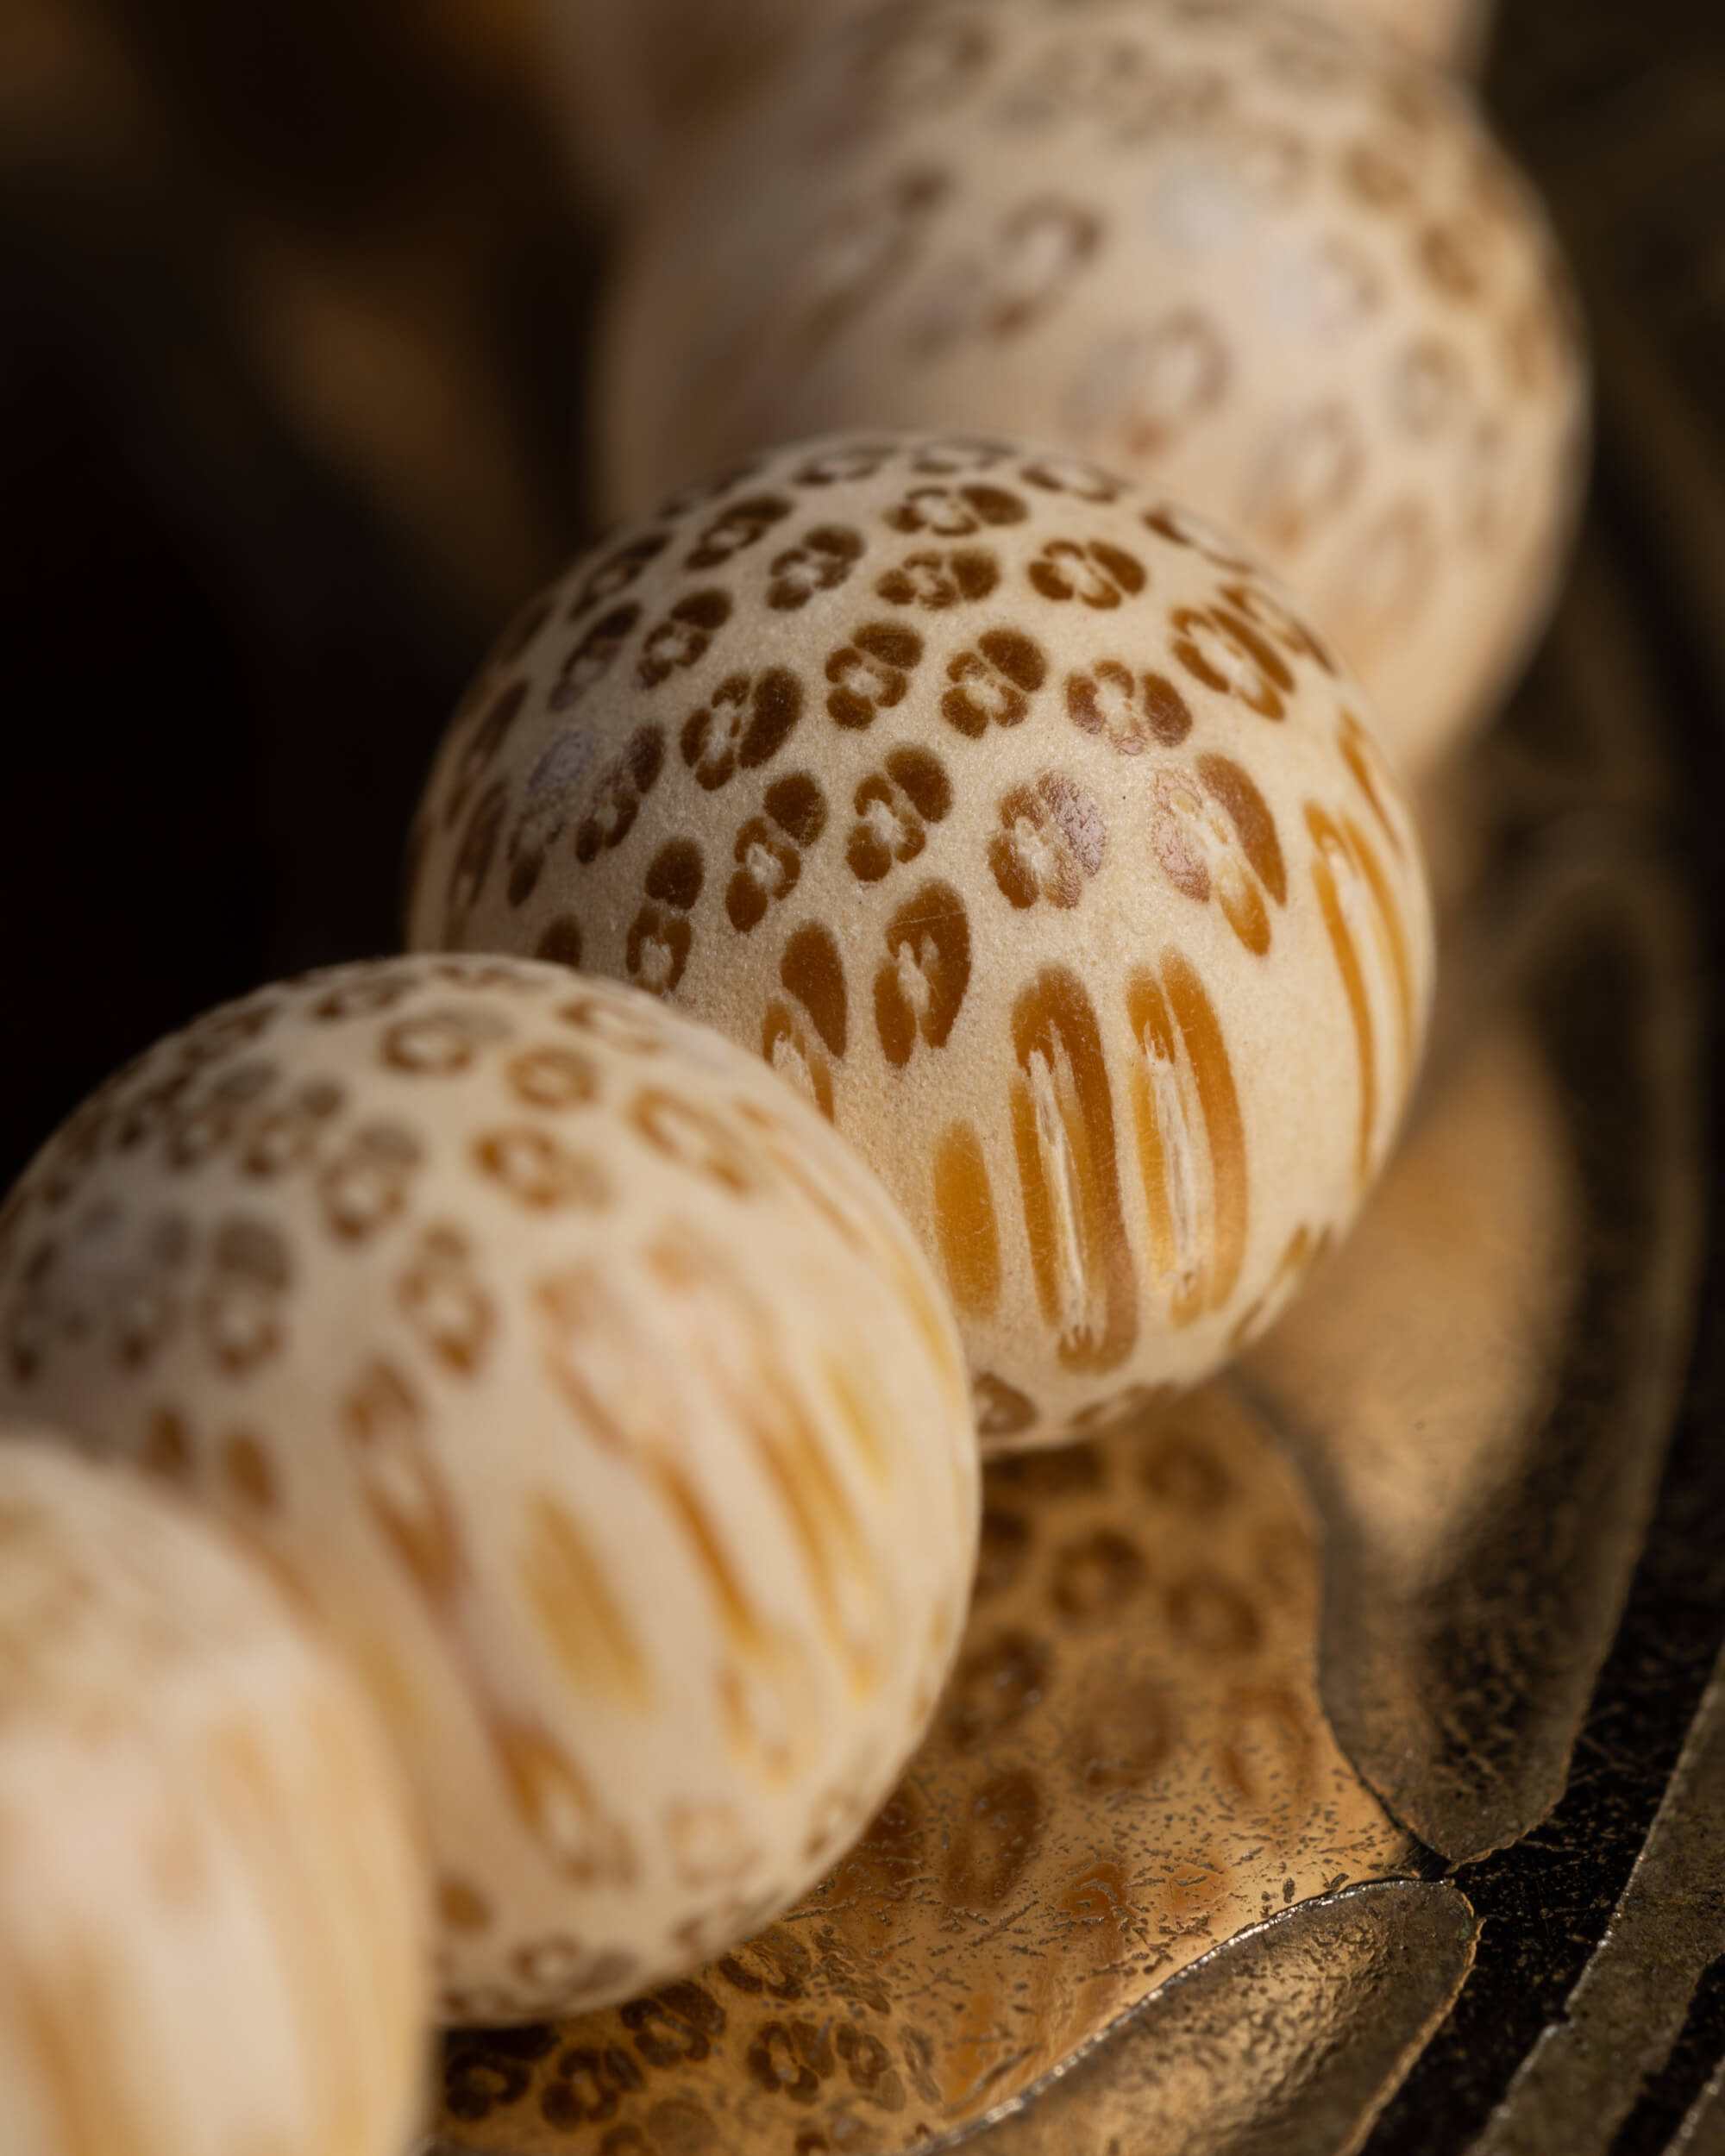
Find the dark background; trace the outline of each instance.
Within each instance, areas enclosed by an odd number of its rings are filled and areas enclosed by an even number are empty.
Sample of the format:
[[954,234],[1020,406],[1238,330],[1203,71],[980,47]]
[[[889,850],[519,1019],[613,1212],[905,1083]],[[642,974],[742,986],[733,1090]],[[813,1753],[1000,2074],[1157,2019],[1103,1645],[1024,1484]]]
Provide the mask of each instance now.
[[[524,0],[0,0],[0,630],[8,659],[0,727],[0,1188],[86,1089],[161,1032],[263,978],[392,945],[401,843],[424,766],[466,675],[512,605],[587,536],[580,440],[585,341],[604,245],[573,184],[536,68]],[[1486,94],[1509,137],[1550,190],[1601,340],[1605,508],[1697,681],[1725,680],[1706,564],[1725,487],[1725,5],[1699,0],[1503,0]],[[1647,411],[1676,414],[1650,449]]]

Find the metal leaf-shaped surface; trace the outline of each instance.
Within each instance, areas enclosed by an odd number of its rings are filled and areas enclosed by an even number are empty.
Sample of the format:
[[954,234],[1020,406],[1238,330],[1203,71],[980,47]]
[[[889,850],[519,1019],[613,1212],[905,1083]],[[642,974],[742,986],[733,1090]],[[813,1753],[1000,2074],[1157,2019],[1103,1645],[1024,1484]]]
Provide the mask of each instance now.
[[989,2134],[990,2156],[1066,2156],[1077,2150],[1133,2152],[1133,2156],[1302,2156],[1310,2150],[1346,2148],[1395,2085],[1405,2064],[1451,2002],[1471,1962],[1476,1925],[1465,1898],[1446,1884],[1403,1881],[1369,1883],[1285,1912],[1222,1946],[1163,1987],[1151,2002]]
[[1526,1833],[1561,1796],[1572,1745],[1613,1635],[1652,1506],[1690,1332],[1697,1244],[1694,993],[1685,909],[1655,859],[1588,846],[1546,863],[1503,938],[1509,948],[1496,997],[1458,1019],[1448,1064],[1360,1232],[1250,1365],[1246,1381],[1288,1435],[1316,1492],[1328,1527],[1322,1693],[1342,1745],[1396,1815],[1452,1860],[1475,1857]]

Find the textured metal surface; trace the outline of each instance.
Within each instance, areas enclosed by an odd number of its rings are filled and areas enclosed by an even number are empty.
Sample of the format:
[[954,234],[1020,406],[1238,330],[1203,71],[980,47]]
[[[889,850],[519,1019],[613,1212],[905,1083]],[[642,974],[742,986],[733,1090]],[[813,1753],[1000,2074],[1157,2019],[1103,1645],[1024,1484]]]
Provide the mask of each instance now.
[[1571,1750],[1616,1625],[1652,1504],[1689,1341],[1697,1235],[1694,987],[1684,906],[1653,858],[1559,830],[1517,913],[1500,926],[1498,993],[1452,1022],[1448,1066],[1437,1070],[1428,1107],[1358,1235],[1245,1373],[1303,1465],[1328,1526],[1322,1691],[1342,1746],[1396,1814],[1449,1858],[1474,1858],[1530,1830],[1563,1793]]
[[1130,2024],[1072,2065],[1019,2113],[1003,2118],[988,2136],[989,2156],[1067,2156],[1074,2150],[1136,2151],[1138,2156],[1298,2156],[1354,2142],[1452,1998],[1471,1961],[1475,1929],[1471,1910],[1454,1889],[1431,1883],[1373,1883],[1287,1912],[1222,1946],[1170,1983]]

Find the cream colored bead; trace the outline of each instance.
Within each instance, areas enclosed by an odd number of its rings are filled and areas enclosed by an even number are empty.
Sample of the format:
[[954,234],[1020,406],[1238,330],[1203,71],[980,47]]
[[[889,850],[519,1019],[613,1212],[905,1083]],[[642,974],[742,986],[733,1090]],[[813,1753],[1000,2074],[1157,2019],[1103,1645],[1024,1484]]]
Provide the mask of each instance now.
[[[708,131],[761,96],[772,94],[775,77],[806,39],[868,4],[868,0],[536,0],[546,55],[548,87],[567,118],[571,151],[584,182],[623,208],[650,189]],[[1309,11],[1391,36],[1434,65],[1466,72],[1478,65],[1489,27],[1490,0],[1305,0]]]
[[1374,693],[1384,739],[1416,771],[1491,711],[1544,617],[1571,521],[1584,438],[1584,380],[1562,279],[1540,210],[1459,92],[1384,45],[1245,0],[934,1],[924,9],[872,12],[809,44],[775,88],[658,199],[630,244],[603,334],[593,435],[606,499],[628,512],[762,444],[862,424],[997,429],[1056,442],[1156,485],[1241,534],[1289,583]]
[[367,1702],[269,1576],[225,1534],[141,1481],[77,1459],[43,1432],[0,1429],[0,2141],[13,2156],[400,2156],[422,2101],[430,1996],[429,1883],[397,1764]]
[[508,2019],[624,1996],[749,1934],[821,1873],[886,1793],[932,1708],[964,1613],[975,1550],[977,1464],[959,1347],[944,1300],[901,1222],[851,1153],[757,1061],[624,987],[574,980],[559,966],[415,959],[356,965],[263,990],[160,1044],[97,1097],[37,1158],[0,1219],[0,1402],[163,1469],[247,1525],[300,1583],[388,1718],[428,1818],[440,1875],[446,2009],[451,2019]]
[[557,955],[651,988],[767,1058],[823,1109],[878,1172],[942,1269],[965,1328],[985,1442],[1045,1442],[1157,1387],[1193,1384],[1270,1319],[1317,1250],[1346,1227],[1391,1142],[1420,1053],[1433,962],[1424,874],[1403,799],[1364,723],[1366,703],[1287,594],[1216,535],[1152,494],[1060,454],[988,441],[870,435],[776,451],[613,534],[521,618],[446,738],[420,811],[409,933],[416,944]]

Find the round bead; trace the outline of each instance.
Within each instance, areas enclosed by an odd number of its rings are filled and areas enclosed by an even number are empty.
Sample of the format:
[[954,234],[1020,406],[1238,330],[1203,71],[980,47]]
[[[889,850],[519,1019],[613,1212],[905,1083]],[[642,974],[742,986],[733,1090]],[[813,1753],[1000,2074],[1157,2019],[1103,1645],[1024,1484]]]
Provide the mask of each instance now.
[[0,1444],[0,2115],[9,2156],[228,2156],[241,2150],[311,2156],[404,2147],[420,2105],[430,1974],[423,1855],[396,1762],[367,1702],[267,1572],[224,1532],[135,1478],[79,1460],[41,1432],[4,1428]]
[[558,955],[654,991],[764,1056],[837,1124],[880,1175],[941,1269],[964,1328],[985,1443],[1044,1443],[1157,1387],[1195,1383],[1268,1321],[1320,1247],[1347,1224],[1390,1143],[1419,1056],[1432,968],[1428,908],[1416,839],[1355,686],[1289,595],[1214,533],[1151,493],[1062,454],[990,441],[885,436],[830,440],[769,454],[616,532],[521,617],[448,733],[419,812],[409,924],[416,945]]
[[[772,89],[777,74],[806,38],[868,4],[868,0],[537,0],[545,42],[547,85],[567,116],[571,149],[583,181],[620,207],[648,191],[707,131]],[[1489,28],[1490,0],[1305,0],[1310,10],[1395,39],[1435,66],[1470,71],[1479,60]]]
[[611,506],[630,511],[762,444],[861,425],[987,429],[1052,442],[1154,484],[1243,536],[1295,590],[1374,694],[1384,738],[1415,772],[1491,711],[1544,617],[1573,517],[1584,428],[1584,378],[1564,284],[1541,213],[1461,93],[1379,41],[1243,0],[1095,0],[1077,10],[1050,0],[933,0],[927,8],[873,9],[807,45],[775,90],[690,164],[635,231],[603,332],[594,438]]
[[756,1060],[631,990],[548,965],[416,958],[342,968],[263,990],[156,1047],[95,1098],[36,1159],[0,1218],[0,1401],[160,1470],[245,1525],[301,1585],[386,1715],[426,1814],[438,1871],[446,2014],[457,2020],[509,2020],[624,1996],[748,1934],[821,1873],[886,1793],[931,1710],[964,1614],[975,1548],[977,1466],[961,1353],[943,1298],[902,1223],[854,1156]]

